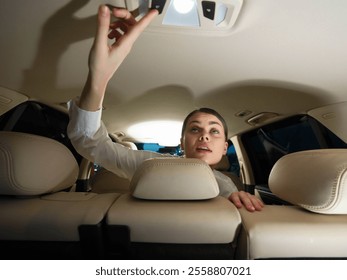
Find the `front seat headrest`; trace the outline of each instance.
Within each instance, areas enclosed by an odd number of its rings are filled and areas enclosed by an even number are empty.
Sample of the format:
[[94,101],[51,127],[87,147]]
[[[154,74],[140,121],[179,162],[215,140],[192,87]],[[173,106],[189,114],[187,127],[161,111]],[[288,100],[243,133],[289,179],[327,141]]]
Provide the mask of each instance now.
[[142,199],[157,200],[197,200],[210,199],[219,195],[219,188],[217,182],[210,166],[202,160],[197,159],[177,158],[166,157],[162,158],[156,158],[145,160],[135,173],[130,184],[130,188],[134,197]]
[[313,212],[328,214],[347,214],[347,149],[322,149],[320,150],[312,150],[293,153],[285,156],[278,160],[272,169],[269,179],[269,186],[271,191],[279,197],[291,203],[302,207]]
[[16,132],[0,131],[0,195],[39,195],[47,193],[56,192],[72,186],[76,181],[78,174],[78,164],[69,149],[62,144],[52,139],[40,136]]

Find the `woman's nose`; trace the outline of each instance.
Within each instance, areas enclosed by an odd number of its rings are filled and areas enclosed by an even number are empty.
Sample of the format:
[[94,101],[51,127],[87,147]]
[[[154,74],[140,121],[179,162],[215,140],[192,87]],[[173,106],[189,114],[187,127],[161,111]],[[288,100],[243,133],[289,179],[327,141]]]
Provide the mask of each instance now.
[[209,138],[207,134],[204,134],[200,136],[199,139],[201,141],[209,141]]

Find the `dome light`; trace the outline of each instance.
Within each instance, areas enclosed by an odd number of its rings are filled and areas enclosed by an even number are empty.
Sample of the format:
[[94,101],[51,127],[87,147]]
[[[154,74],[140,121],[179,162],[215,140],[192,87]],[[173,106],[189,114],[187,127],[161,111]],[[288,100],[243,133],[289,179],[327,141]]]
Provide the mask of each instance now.
[[176,11],[181,14],[186,14],[190,12],[193,8],[195,5],[195,0],[172,0],[173,2],[173,6]]

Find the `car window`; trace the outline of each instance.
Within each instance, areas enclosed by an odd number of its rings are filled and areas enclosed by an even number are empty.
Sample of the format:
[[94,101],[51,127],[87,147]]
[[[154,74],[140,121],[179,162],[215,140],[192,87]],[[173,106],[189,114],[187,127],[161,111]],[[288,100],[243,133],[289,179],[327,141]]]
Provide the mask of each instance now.
[[241,140],[244,146],[250,161],[256,185],[267,186],[268,179],[271,169],[278,159],[287,154],[299,151],[314,149],[331,148],[347,148],[347,144],[313,118],[306,115],[298,115],[251,131],[242,135]]

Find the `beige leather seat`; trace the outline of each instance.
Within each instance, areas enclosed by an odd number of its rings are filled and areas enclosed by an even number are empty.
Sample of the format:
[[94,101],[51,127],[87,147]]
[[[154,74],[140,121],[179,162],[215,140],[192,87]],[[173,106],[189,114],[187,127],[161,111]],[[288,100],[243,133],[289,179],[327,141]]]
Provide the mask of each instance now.
[[272,192],[282,199],[291,202],[294,206],[267,205],[261,212],[253,213],[240,209],[242,220],[242,226],[237,253],[237,257],[243,259],[307,258],[347,258],[347,149],[328,149],[326,150],[316,150],[294,153],[283,157],[276,163],[271,172],[269,180],[269,186]]
[[122,195],[112,206],[108,212],[106,222],[108,226],[107,231],[109,243],[110,255],[115,256],[122,256],[126,258],[155,259],[159,258],[172,259],[194,259],[233,258],[236,238],[241,221],[240,216],[235,206],[225,198],[218,196],[219,190],[215,177],[211,169],[205,162],[195,159],[163,158],[146,160],[135,174],[131,182],[131,193]]
[[42,259],[103,258],[102,222],[110,206],[120,194],[99,194],[80,192],[72,192],[68,191],[74,184],[78,175],[78,165],[70,151],[63,145],[51,139],[39,136],[21,133],[1,131],[0,136],[0,242],[1,249],[0,253],[2,258],[11,259]]

